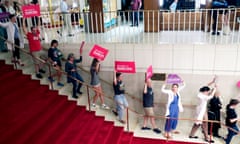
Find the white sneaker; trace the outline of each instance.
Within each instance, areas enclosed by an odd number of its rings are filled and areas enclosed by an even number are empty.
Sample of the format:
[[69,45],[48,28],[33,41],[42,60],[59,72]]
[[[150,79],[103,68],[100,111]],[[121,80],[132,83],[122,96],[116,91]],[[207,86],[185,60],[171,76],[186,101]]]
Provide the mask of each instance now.
[[106,110],[110,109],[109,106],[108,106],[104,104],[102,104],[102,109],[108,109]]
[[99,106],[94,103],[92,103],[91,106],[93,108],[98,108]]

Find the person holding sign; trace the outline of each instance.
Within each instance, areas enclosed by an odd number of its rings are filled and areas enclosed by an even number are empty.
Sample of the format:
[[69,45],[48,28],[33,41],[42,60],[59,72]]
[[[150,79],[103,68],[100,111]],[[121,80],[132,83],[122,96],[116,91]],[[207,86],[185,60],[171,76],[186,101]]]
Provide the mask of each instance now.
[[43,67],[43,63],[42,63],[38,60],[35,58],[39,58],[40,60],[40,56],[44,54],[43,53],[40,40],[40,33],[39,28],[40,24],[36,27],[37,26],[33,26],[32,25],[31,30],[29,33],[26,27],[25,22],[25,20],[27,19],[23,18],[23,24],[22,22],[23,30],[24,32],[27,37],[27,38],[29,42],[29,49],[31,54],[33,58],[33,60],[35,67],[36,77],[38,78],[42,78],[42,75],[39,73],[44,73],[46,72],[42,69]]
[[[77,99],[78,98],[77,93],[82,94],[82,92],[80,90],[82,86],[82,82],[84,82],[83,78],[81,76],[77,71],[77,63],[83,62],[82,61],[82,53],[80,53],[80,57],[79,59],[75,59],[73,52],[72,54],[71,52],[68,56],[67,60],[68,60],[65,65],[65,70],[67,73],[68,74],[67,81],[69,83],[71,82],[73,85],[73,91],[72,89],[73,94],[72,97]],[[78,83],[75,79],[76,79],[80,81],[80,83]],[[72,78],[76,78],[74,79]],[[69,77],[70,76],[72,77]]]
[[176,134],[177,134],[180,132],[176,131],[176,129],[178,121],[179,112],[181,112],[183,111],[183,107],[181,101],[181,97],[180,92],[185,86],[185,84],[184,81],[180,87],[179,84],[175,83],[172,84],[171,89],[172,90],[167,90],[166,87],[166,82],[162,87],[162,92],[166,94],[168,94],[168,101],[166,107],[166,112],[165,116],[167,117],[165,125],[165,132],[164,136],[167,138],[171,138],[173,137],[169,134],[172,132]]
[[198,138],[198,136],[195,136],[195,134],[196,132],[201,125],[202,129],[204,135],[205,141],[210,143],[214,143],[214,141],[209,138],[208,133],[208,124],[207,120],[208,120],[207,106],[208,100],[209,100],[214,97],[213,96],[216,90],[216,89],[215,85],[214,88],[212,90],[208,87],[212,84],[215,83],[215,78],[207,85],[209,86],[203,86],[202,89],[201,87],[197,96],[199,100],[199,103],[196,109],[196,118],[197,120],[194,124],[190,133],[189,138]]
[[152,128],[147,127],[147,121],[150,120],[153,128],[153,131],[158,134],[162,132],[161,131],[160,129],[156,127],[155,121],[153,108],[154,106],[154,95],[152,87],[151,81],[150,77],[148,80],[146,75],[145,85],[144,83],[143,99],[143,106],[145,114],[144,119],[144,123],[142,128],[140,129],[145,130],[149,130]]
[[109,109],[109,108],[104,102],[104,98],[101,85],[100,82],[100,80],[98,74],[100,70],[100,61],[98,59],[94,58],[92,62],[90,70],[91,76],[91,83],[89,83],[93,86],[95,93],[95,95],[93,99],[92,107],[97,107],[96,102],[98,97],[100,97],[101,102],[102,104],[102,108],[105,109]]
[[125,95],[125,86],[122,80],[122,73],[121,73],[114,71],[113,78],[113,83],[114,95],[115,93],[114,98],[114,100],[116,104],[117,113],[119,117],[119,121],[123,124],[127,123],[126,122],[124,119],[124,114],[125,108],[129,107],[128,106],[128,103],[126,98]]

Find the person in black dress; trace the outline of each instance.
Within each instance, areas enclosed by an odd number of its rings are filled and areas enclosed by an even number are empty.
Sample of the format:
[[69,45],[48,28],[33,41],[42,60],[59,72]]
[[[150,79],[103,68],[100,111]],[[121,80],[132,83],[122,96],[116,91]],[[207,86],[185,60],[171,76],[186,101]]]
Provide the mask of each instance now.
[[[218,132],[220,127],[221,127],[220,123],[221,119],[221,111],[220,111],[222,108],[222,101],[220,96],[220,92],[218,90],[214,95],[214,96],[211,100],[210,98],[209,105],[209,112],[211,112],[213,114],[214,118],[213,120],[220,122],[218,123],[213,123],[212,130],[212,132],[213,136],[218,137],[220,137]],[[210,129],[210,127],[208,128]],[[210,134],[210,130],[209,131]]]

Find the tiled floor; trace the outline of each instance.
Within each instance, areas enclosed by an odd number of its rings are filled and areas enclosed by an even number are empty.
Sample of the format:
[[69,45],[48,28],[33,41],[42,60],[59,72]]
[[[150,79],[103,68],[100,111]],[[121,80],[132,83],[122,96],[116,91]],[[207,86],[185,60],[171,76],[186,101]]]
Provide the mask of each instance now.
[[88,33],[84,32],[84,28],[77,27],[73,27],[74,37],[69,37],[64,31],[63,36],[58,35],[57,32],[58,28],[44,29],[43,30],[45,38],[48,43],[51,39],[57,39],[63,43],[80,43],[83,39],[87,42],[102,43],[144,43],[144,44],[148,43],[152,43],[175,44],[177,43],[182,44],[215,44],[215,43],[219,44],[240,43],[240,31],[232,31],[230,35],[226,35],[220,34],[219,36],[213,35],[209,32],[197,31],[164,31],[153,33],[148,33],[144,32],[144,28],[142,24],[137,27],[133,27],[129,26],[129,22],[120,26],[111,27],[103,33]]

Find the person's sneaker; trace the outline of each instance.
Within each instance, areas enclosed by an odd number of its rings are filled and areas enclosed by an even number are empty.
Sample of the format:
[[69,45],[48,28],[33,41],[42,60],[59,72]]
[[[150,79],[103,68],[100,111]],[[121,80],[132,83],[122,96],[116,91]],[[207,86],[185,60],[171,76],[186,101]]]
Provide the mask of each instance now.
[[38,74],[37,72],[36,77],[40,79],[43,78],[41,74],[39,72]]
[[147,127],[142,127],[141,130],[151,130],[151,128]]
[[83,92],[79,91],[76,92],[81,95],[83,94]]
[[63,84],[59,82],[58,81],[57,86],[59,86],[63,87],[65,85]]
[[110,109],[109,106],[108,106],[104,104],[102,104],[102,109],[108,109],[106,110]]
[[206,142],[210,143],[214,143],[214,141],[209,139],[205,139]]
[[78,96],[72,96],[72,98],[77,99],[78,99]]
[[220,35],[220,32],[212,32],[212,35]]
[[48,79],[50,82],[54,82],[55,81],[52,77],[48,77]]
[[153,131],[158,134],[162,133],[160,132],[162,131],[158,128],[154,128]]
[[127,123],[123,120],[119,120],[120,123],[125,124]]
[[46,74],[45,70],[41,69],[39,69],[39,72],[44,74],[45,72]]
[[93,108],[99,108],[97,107],[99,106],[94,103],[92,103],[91,106]]
[[118,112],[116,110],[112,110],[112,111],[116,117],[117,115],[118,117]]

